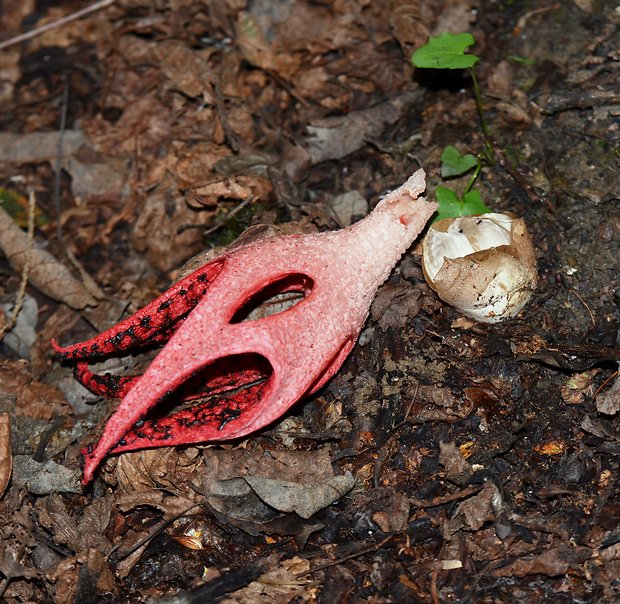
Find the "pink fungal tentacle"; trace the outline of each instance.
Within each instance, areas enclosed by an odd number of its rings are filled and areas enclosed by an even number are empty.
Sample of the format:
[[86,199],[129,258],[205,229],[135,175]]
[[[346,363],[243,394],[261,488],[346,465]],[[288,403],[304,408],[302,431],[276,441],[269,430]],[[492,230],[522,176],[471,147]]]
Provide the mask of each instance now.
[[[421,231],[437,206],[420,197],[425,188],[424,171],[418,170],[406,183],[385,197],[365,219],[346,229],[318,234],[275,237],[233,248],[220,259],[221,265],[208,290],[179,326],[139,380],[132,383],[117,410],[108,422],[97,446],[85,455],[84,482],[90,481],[96,468],[110,451],[118,452],[141,447],[239,438],[270,424],[298,401],[325,384],[339,368],[352,348],[367,317],[372,300],[398,260]],[[270,364],[270,371],[260,383],[247,383],[245,387],[154,423],[142,421],[146,413],[183,384],[223,359],[244,359],[257,357]],[[270,316],[238,322],[239,313],[264,292],[279,287],[284,291],[301,291],[305,296],[291,308]]]
[[[119,376],[110,373],[100,374],[91,371],[87,362],[81,361],[76,364],[74,374],[77,380],[94,394],[108,398],[123,398],[134,383],[141,379],[142,375]],[[248,368],[211,377],[202,384],[199,384],[197,389],[183,393],[182,400],[187,401],[202,397],[211,396],[231,391],[264,378],[264,372],[257,369]]]
[[65,360],[97,359],[121,352],[141,348],[167,340],[176,323],[184,318],[202,298],[223,267],[224,259],[218,259],[206,264],[175,284],[163,294],[134,314],[93,338],[67,347],[60,347],[53,338],[51,344],[55,351]]

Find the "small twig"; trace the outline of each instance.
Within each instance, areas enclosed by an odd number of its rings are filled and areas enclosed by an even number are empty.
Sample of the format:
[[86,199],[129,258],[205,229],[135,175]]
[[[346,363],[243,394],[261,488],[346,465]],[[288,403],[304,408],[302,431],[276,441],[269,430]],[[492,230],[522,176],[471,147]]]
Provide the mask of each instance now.
[[[247,198],[234,207],[233,209],[220,219],[216,220],[215,224],[214,224],[203,232],[203,237],[206,237],[220,229],[232,218],[253,201],[251,198]],[[204,229],[203,225],[182,225],[177,229],[177,233],[181,234],[187,230],[192,229]]]
[[[145,536],[128,548],[118,552],[116,558],[121,560],[127,557],[151,540],[171,524],[180,518],[184,516],[194,508],[205,505],[206,499],[204,500],[193,504],[181,512],[162,522],[156,526]],[[108,559],[116,551],[120,549],[121,544],[120,542],[114,546],[108,554]]]
[[567,530],[562,527],[555,526],[553,521],[542,517],[538,518],[526,518],[516,513],[512,513],[507,516],[507,520],[534,532],[539,532],[556,535],[565,542],[568,542],[570,536]]
[[33,457],[34,460],[40,463],[45,461],[45,451],[53,435],[62,427],[65,422],[65,418],[61,416],[54,416],[50,425],[41,435],[40,439]]
[[320,565],[307,571],[299,573],[294,576],[295,579],[299,579],[305,576],[345,562],[347,561],[372,552],[377,551],[395,537],[395,535],[390,535],[379,542],[357,551],[349,555],[325,564]]
[[100,299],[104,297],[103,293],[98,286],[93,278],[88,274],[68,247],[64,245],[61,216],[62,212],[60,195],[62,162],[64,141],[68,109],[69,84],[65,77],[62,97],[60,114],[59,135],[54,169],[55,173],[53,193],[53,202],[56,214],[56,236],[63,249],[65,255],[70,262],[79,274],[88,292],[95,298]]
[[215,81],[215,99],[216,103],[215,106],[217,115],[223,131],[226,141],[230,147],[236,154],[240,151],[234,135],[229,125],[224,105],[224,96],[222,92],[222,81],[225,62],[224,62],[218,76]]
[[[481,126],[485,145],[485,151],[483,154],[484,159],[492,166],[495,164],[495,152],[489,128],[486,120],[480,87],[473,67],[469,69],[473,85],[476,102],[476,105]],[[477,171],[475,173],[476,179],[482,167],[479,158]],[[469,185],[468,190],[470,189],[473,184],[473,180]]]
[[602,389],[613,379],[619,376],[620,372],[618,370],[614,372],[606,379],[603,382],[596,390],[592,396],[592,400],[594,400]]
[[438,571],[434,569],[431,573],[431,581],[430,586],[431,598],[432,604],[440,604],[441,600],[440,600],[437,587]]
[[471,485],[471,486],[452,494],[444,496],[438,496],[428,500],[423,500],[413,497],[408,499],[412,505],[417,508],[424,508],[435,507],[470,497],[480,492],[484,488],[483,485]]
[[555,3],[555,4],[548,6],[538,8],[527,12],[519,18],[513,30],[513,35],[519,35],[527,23],[532,17],[557,10],[561,8],[561,3]]
[[27,250],[19,289],[17,295],[15,304],[10,318],[6,324],[0,328],[0,341],[5,333],[11,330],[15,326],[19,314],[22,308],[25,299],[26,289],[32,261],[32,251],[34,239],[35,215],[36,205],[34,192],[31,191],[29,196],[28,213]]
[[579,293],[573,288],[569,288],[568,291],[574,295],[581,303],[585,308],[589,315],[593,326],[596,326],[596,322],[592,312],[591,310],[585,301]]
[[76,20],[95,11],[105,8],[113,4],[115,0],[101,0],[91,5],[64,17],[52,22],[41,26],[30,31],[8,39],[0,43],[0,50],[9,47],[36,37],[46,32],[59,27]]
[[56,213],[56,233],[58,241],[62,243],[61,214],[60,189],[61,183],[62,156],[64,140],[64,136],[66,128],[66,122],[68,103],[68,94],[69,88],[67,78],[64,76],[63,81],[64,84],[61,105],[61,109],[59,133],[56,158],[55,159],[55,173],[53,195],[53,201]]

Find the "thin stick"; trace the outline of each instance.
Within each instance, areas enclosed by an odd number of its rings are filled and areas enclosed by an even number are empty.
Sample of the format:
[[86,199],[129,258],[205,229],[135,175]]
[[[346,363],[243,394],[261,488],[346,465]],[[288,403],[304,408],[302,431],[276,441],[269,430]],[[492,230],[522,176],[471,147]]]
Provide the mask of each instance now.
[[471,485],[458,492],[443,496],[438,496],[428,500],[423,500],[413,497],[409,498],[410,503],[417,508],[424,508],[435,507],[463,499],[476,494],[483,489],[483,485]]
[[115,0],[99,0],[99,1],[76,12],[22,34],[1,42],[0,43],[0,50],[17,44],[36,37],[46,32],[76,20],[95,11],[105,8],[113,4]]
[[581,303],[585,308],[589,315],[593,326],[596,326],[596,322],[593,314],[591,310],[588,305],[580,294],[573,288],[569,288],[568,291],[574,295]]
[[610,375],[597,389],[592,396],[592,400],[594,400],[599,393],[610,381],[618,376],[620,372],[616,371]]
[[[205,504],[206,498],[205,499],[193,504],[181,512],[176,514],[170,518],[161,522],[157,525],[136,543],[126,549],[119,552],[116,557],[122,560],[136,551],[151,540],[168,526],[180,518],[184,516],[193,509]],[[108,558],[121,547],[121,542],[118,542],[111,550],[108,554]]]
[[66,121],[68,105],[68,96],[69,86],[67,78],[64,76],[64,83],[61,107],[59,134],[55,164],[55,173],[53,195],[53,200],[56,213],[56,233],[58,241],[62,243],[61,210],[60,192],[61,184],[62,155],[66,125]]
[[375,543],[367,547],[361,549],[348,555],[330,562],[323,564],[304,572],[299,573],[293,576],[296,579],[300,579],[305,576],[343,563],[347,561],[378,550],[380,549],[396,536],[394,535],[390,535],[378,543]]

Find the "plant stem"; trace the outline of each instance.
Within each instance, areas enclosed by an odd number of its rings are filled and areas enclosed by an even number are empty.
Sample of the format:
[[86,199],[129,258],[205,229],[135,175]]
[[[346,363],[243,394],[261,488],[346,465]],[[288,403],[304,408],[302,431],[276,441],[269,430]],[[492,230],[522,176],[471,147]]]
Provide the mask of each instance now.
[[472,188],[481,171],[482,167],[482,159],[481,154],[477,154],[477,165],[475,170],[469,181],[467,186],[464,192],[464,194],[468,193]]
[[[494,165],[495,161],[493,144],[490,135],[484,112],[483,104],[479,85],[473,68],[469,68],[473,84],[477,107],[480,121],[485,142],[485,159],[488,161],[490,165]],[[480,163],[474,177],[474,181],[480,170]],[[473,180],[470,184],[470,187],[473,183]]]

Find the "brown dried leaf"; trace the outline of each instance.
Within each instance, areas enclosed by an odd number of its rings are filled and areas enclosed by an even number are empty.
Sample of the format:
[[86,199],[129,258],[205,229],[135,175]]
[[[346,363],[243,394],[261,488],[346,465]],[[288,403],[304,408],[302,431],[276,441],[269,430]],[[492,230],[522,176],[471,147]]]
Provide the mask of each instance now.
[[349,473],[338,475],[321,482],[306,481],[302,483],[294,483],[289,481],[256,477],[245,477],[245,480],[260,499],[269,506],[279,511],[289,513],[294,512],[302,518],[308,519],[317,512],[336,502],[349,492],[355,486],[355,478]]
[[566,451],[567,447],[567,443],[561,440],[553,439],[536,446],[532,449],[536,452],[541,455],[545,455],[549,456],[560,455]]
[[445,469],[447,478],[456,484],[460,484],[473,473],[472,467],[463,456],[461,450],[453,443],[440,442],[440,447],[439,462]]
[[592,551],[590,548],[577,548],[569,545],[546,550],[539,555],[527,556],[516,560],[493,571],[493,575],[503,577],[524,577],[530,575],[544,575],[552,577],[564,575],[573,567],[580,566],[583,562],[591,557]]
[[62,416],[71,414],[71,410],[66,401],[64,396],[57,388],[33,379],[29,366],[25,361],[13,361],[7,360],[0,363],[0,393],[16,396],[15,408],[19,414],[33,418],[49,420],[55,415]]
[[[32,285],[48,296],[73,308],[80,309],[90,305],[96,305],[96,300],[86,288],[82,282],[77,280],[65,266],[45,250],[32,247],[31,252],[31,267],[29,275],[29,280]],[[5,211],[0,208],[0,248],[7,258],[13,270],[18,273],[22,272],[28,256],[30,246],[27,235],[19,228]]]
[[372,519],[384,533],[399,532],[405,530],[409,518],[410,506],[408,498],[402,493],[396,492],[387,498],[385,509],[380,510],[372,515]]
[[241,175],[228,178],[219,178],[194,190],[195,194],[205,198],[206,203],[215,204],[221,198],[227,199],[250,200],[263,200],[268,199],[272,189],[271,183],[266,179],[259,176]]
[[80,548],[79,545],[81,541],[79,532],[76,521],[68,514],[64,501],[59,494],[51,494],[48,497],[37,499],[34,506],[37,510],[39,523],[50,531],[55,544],[67,546],[73,551],[77,553]]
[[457,514],[461,514],[465,522],[465,528],[476,531],[482,527],[485,522],[494,520],[497,515],[495,508],[495,504],[499,499],[499,491],[497,486],[491,481],[487,481],[482,491],[476,495],[466,500],[459,505],[457,509]]
[[187,483],[195,474],[196,467],[203,465],[198,449],[190,448],[180,452],[172,448],[158,448],[126,453],[119,457],[115,469],[115,473],[121,494],[151,491],[157,488],[165,487],[173,493],[183,484]]
[[5,33],[14,33],[20,30],[24,19],[35,12],[37,3],[33,0],[14,0],[12,1],[4,1],[2,4],[2,10],[0,16],[0,29]]
[[117,586],[115,578],[107,563],[106,556],[98,549],[94,547],[90,547],[87,554],[86,567],[93,577],[97,577],[96,586],[98,594],[105,593],[110,593],[116,596],[117,590]]
[[260,476],[265,478],[280,479],[293,482],[312,481],[320,482],[334,476],[329,451],[322,449],[315,451],[250,451],[239,449],[233,450],[208,450],[204,452],[205,462],[210,476],[219,480],[227,480],[233,478],[251,476]]
[[53,572],[48,571],[47,575],[55,585],[55,602],[59,604],[62,602],[74,602],[76,593],[78,589],[80,570],[81,567],[76,556],[71,556],[63,560],[54,568]]
[[391,0],[389,8],[389,21],[395,37],[401,46],[404,55],[409,58],[414,50],[426,43],[429,36],[428,28],[423,24],[424,22],[421,18],[419,1],[403,0]]
[[271,45],[254,16],[246,12],[240,12],[237,19],[236,30],[236,42],[244,56],[249,62],[267,71],[275,72],[288,81],[298,72],[302,59],[301,55],[295,55],[280,51]]
[[335,476],[327,450],[309,451],[260,451],[252,452],[241,450],[210,450],[205,453],[206,470],[203,481],[204,490],[210,504],[216,509],[236,518],[258,522],[268,522],[274,519],[273,509],[284,512],[296,512],[301,518],[307,518],[340,498],[354,486],[354,479],[350,474]]
[[90,141],[99,152],[112,156],[134,157],[136,152],[136,141],[139,140],[139,153],[142,160],[155,160],[161,152],[161,144],[167,144],[170,137],[173,120],[170,109],[165,106],[153,95],[143,95],[127,104],[124,108],[122,116],[113,124],[107,121],[100,115],[81,123],[84,131]]
[[116,504],[121,511],[126,512],[130,512],[139,507],[149,506],[162,511],[166,520],[183,514],[192,515],[201,513],[199,507],[191,508],[196,502],[187,498],[180,496],[166,496],[162,490],[152,490],[148,492],[134,492],[119,496],[116,500]]
[[296,556],[282,562],[278,568],[264,574],[256,581],[252,582],[246,587],[234,592],[228,597],[221,600],[222,604],[253,604],[264,601],[274,604],[287,604],[291,602],[310,602],[315,600],[313,593],[317,588],[310,589],[310,581],[300,581],[297,575],[309,571],[310,563],[306,560]]
[[398,283],[386,283],[379,290],[375,299],[372,304],[370,312],[372,320],[377,322],[380,328],[385,331],[389,328],[401,329],[418,314],[422,306],[422,290],[413,286],[405,281]]
[[620,410],[620,377],[617,377],[612,387],[607,391],[597,397],[596,402],[597,412],[608,415],[616,415]]
[[370,140],[379,137],[387,124],[395,123],[416,98],[416,94],[404,93],[391,100],[379,104],[372,108],[353,112],[344,117],[331,117],[315,121],[307,129],[309,135],[306,140],[306,146],[311,157],[312,165],[323,161],[340,159],[361,148]]
[[[441,33],[446,32],[457,34],[468,30],[468,25],[474,22],[476,18],[476,12],[472,10],[471,4],[462,0],[442,0],[439,10],[434,3],[422,3],[427,12],[432,10],[434,14],[434,25],[430,35],[437,35]],[[423,22],[428,22],[428,20],[423,18]]]
[[71,414],[71,408],[67,403],[63,394],[56,387],[40,382],[32,381],[19,393],[16,403],[16,408],[20,414],[36,419],[50,420],[55,416],[67,416]]
[[166,271],[173,269],[204,247],[200,229],[192,228],[179,233],[179,228],[185,225],[205,226],[212,221],[213,211],[197,212],[189,208],[185,200],[177,194],[174,185],[166,183],[151,193],[145,202],[134,227],[132,242],[137,251],[144,254],[150,263],[161,270]]
[[157,44],[156,52],[160,61],[162,72],[173,87],[188,96],[193,97],[202,96],[203,101],[207,104],[215,104],[214,88],[215,76],[205,60],[196,52],[177,40],[168,40]]

